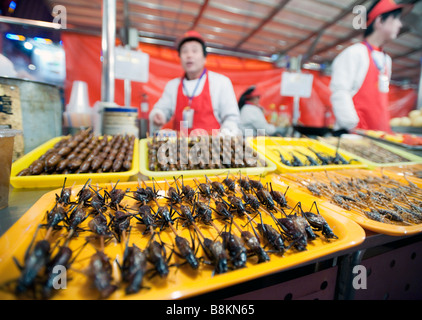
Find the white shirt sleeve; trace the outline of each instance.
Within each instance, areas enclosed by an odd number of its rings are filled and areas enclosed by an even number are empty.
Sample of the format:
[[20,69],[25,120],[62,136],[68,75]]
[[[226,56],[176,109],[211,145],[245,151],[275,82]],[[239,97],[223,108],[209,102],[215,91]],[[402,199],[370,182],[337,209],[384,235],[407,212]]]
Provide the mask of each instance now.
[[261,108],[250,104],[245,104],[242,108],[240,112],[241,126],[242,130],[249,129],[253,129],[255,135],[258,129],[264,129],[266,135],[272,135],[276,132],[276,128],[273,124],[268,123],[263,112]]
[[353,96],[358,92],[364,81],[369,67],[369,59],[367,50],[364,44],[358,43],[346,49],[335,58],[332,67],[332,73],[330,87],[332,93],[330,98],[336,120],[334,127],[334,130],[343,129],[349,130],[355,128],[359,122],[359,118],[356,112],[353,101]]
[[213,105],[214,115],[220,124],[220,130],[226,130],[233,134],[239,134],[240,130],[239,126],[240,122],[240,115],[237,101],[231,80],[227,77],[210,71],[209,74],[211,100]]

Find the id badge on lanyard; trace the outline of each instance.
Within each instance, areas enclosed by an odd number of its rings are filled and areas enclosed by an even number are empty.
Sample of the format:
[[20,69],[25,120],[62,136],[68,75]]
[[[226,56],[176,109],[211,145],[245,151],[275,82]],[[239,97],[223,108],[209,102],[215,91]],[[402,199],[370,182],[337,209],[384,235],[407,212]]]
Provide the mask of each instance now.
[[186,124],[188,129],[191,129],[193,126],[194,110],[188,106],[186,107],[185,107],[182,113],[183,120]]
[[378,82],[378,86],[379,92],[384,93],[388,93],[389,91],[389,78],[387,74],[387,65],[386,56],[384,52],[384,60],[382,64],[379,63],[374,57],[374,51],[372,47],[368,42],[364,42],[370,50],[371,54],[371,58],[372,58],[376,66],[379,71]]
[[[191,96],[188,95],[189,102],[187,106],[183,109],[182,115],[183,121],[187,124],[187,128],[190,129],[193,127],[194,113],[194,109],[191,108],[192,101],[195,95],[195,93],[198,88],[200,82],[206,72],[206,69],[204,69],[200,77],[197,82],[193,92]],[[187,90],[182,81],[182,84],[185,90],[186,93],[188,91]]]
[[379,91],[382,93],[388,93],[389,91],[389,78],[385,73],[381,73],[379,74],[378,83]]

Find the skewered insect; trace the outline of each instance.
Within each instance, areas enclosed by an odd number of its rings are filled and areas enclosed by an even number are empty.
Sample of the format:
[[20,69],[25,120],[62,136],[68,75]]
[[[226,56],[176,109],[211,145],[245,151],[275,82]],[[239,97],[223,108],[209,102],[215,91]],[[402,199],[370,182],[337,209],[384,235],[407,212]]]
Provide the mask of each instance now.
[[289,188],[289,185],[287,188],[284,194],[279,191],[277,191],[273,190],[272,184],[270,181],[270,191],[269,193],[273,200],[274,201],[281,207],[287,207],[287,205],[286,194]]
[[214,193],[218,195],[223,196],[225,195],[225,190],[224,186],[221,182],[217,181],[212,181],[212,183],[206,175],[205,176],[206,179],[211,186],[211,189]]
[[225,247],[229,253],[231,263],[235,269],[245,267],[247,258],[247,251],[244,245],[239,237],[234,234],[229,230],[228,232],[224,231],[220,234],[223,240],[223,247]]
[[[139,208],[138,213],[133,215],[139,222],[137,223],[144,224],[146,228],[143,233],[144,234],[150,231],[153,235],[153,231],[156,226],[154,217],[151,212],[151,207],[147,205],[144,205]],[[140,217],[137,216],[139,213]]]
[[254,236],[251,232],[247,231],[241,231],[241,236],[246,245],[250,250],[250,251],[258,257],[258,263],[265,262],[270,260],[270,258],[266,251],[262,247],[259,242],[259,241],[256,236]]
[[66,205],[68,205],[70,201],[71,193],[72,195],[72,187],[65,188],[65,186],[67,178],[65,177],[62,189],[59,197],[56,193],[56,201],[61,204]]
[[246,192],[246,193],[250,192],[251,188],[251,186],[248,178],[242,178],[240,171],[239,173],[240,177],[239,178],[237,181],[242,190]]
[[70,238],[80,230],[79,226],[82,222],[86,220],[88,216],[82,204],[78,204],[72,211],[69,218],[68,218],[66,222],[69,233],[67,237],[68,239]]
[[94,287],[99,293],[101,299],[106,299],[117,289],[116,285],[112,284],[113,279],[112,276],[112,267],[110,262],[110,258],[102,251],[96,251],[96,253],[91,256],[90,263],[88,269],[86,273],[92,283]]
[[[250,193],[248,194],[241,190],[242,196],[242,198],[245,204],[254,210],[258,210],[260,206],[260,203],[257,197]],[[259,188],[258,190],[260,190]]]
[[292,245],[299,251],[303,251],[307,249],[307,235],[305,230],[289,215],[284,218],[277,219],[277,220],[288,238],[292,241]]
[[156,213],[154,214],[159,218],[155,221],[159,224],[161,224],[160,229],[161,230],[162,230],[167,226],[173,225],[176,219],[173,219],[173,215],[177,212],[172,208],[174,207],[170,206],[170,211],[167,206],[159,206]]
[[273,248],[273,251],[277,253],[284,254],[285,250],[285,246],[284,241],[280,233],[278,233],[271,225],[262,223],[257,225],[257,229],[261,234],[267,241],[269,245]]
[[176,232],[175,234],[175,240],[176,248],[177,246],[179,252],[175,251],[174,252],[176,255],[184,259],[185,259],[186,263],[188,263],[193,270],[197,270],[199,267],[199,260],[196,256],[197,253],[199,248],[199,243],[196,249],[195,246],[195,242],[193,236],[192,238],[192,233],[190,233],[192,245],[189,242],[186,238],[179,236]]
[[113,232],[115,236],[117,241],[120,242],[122,237],[126,233],[130,226],[130,221],[133,216],[133,215],[120,210],[116,210],[114,214],[115,215],[109,214],[110,220],[109,225],[111,225],[111,229]]
[[[321,231],[324,236],[328,239],[332,239],[333,238],[338,239],[338,238],[330,227],[327,222],[324,218],[319,212],[316,202],[317,201],[314,201],[310,209],[310,211],[303,211],[302,207],[299,203],[298,207],[300,208],[302,216],[304,216],[314,230]],[[314,205],[317,211],[317,214],[312,213],[311,211]]]
[[230,195],[226,198],[228,199],[230,204],[230,208],[236,211],[236,212],[240,217],[244,215],[246,211],[246,209],[245,205],[242,200],[238,197],[233,195]]
[[162,278],[166,278],[169,273],[169,267],[168,263],[170,260],[173,252],[171,252],[168,258],[166,252],[164,243],[160,240],[160,242],[153,239],[155,234],[153,234],[150,239],[146,249],[147,253],[147,259],[153,264],[155,269],[155,273],[151,277],[156,273]]
[[222,182],[227,188],[228,190],[232,192],[236,192],[236,183],[233,179],[229,178],[229,174],[228,172],[227,176]]
[[197,201],[194,202],[193,210],[195,214],[194,213],[194,218],[199,218],[204,224],[209,225],[212,223],[212,211],[211,207],[203,202],[197,200]]
[[104,237],[111,237],[112,233],[107,222],[107,220],[103,213],[98,213],[94,218],[89,221],[88,225],[90,229],[94,234],[94,237],[99,236],[102,240],[103,238]]
[[96,212],[104,212],[106,209],[107,208],[106,201],[105,197],[101,195],[98,191],[94,189],[90,186],[90,187],[94,192],[95,194],[92,196],[90,202],[89,200],[89,204],[93,207]]
[[275,206],[274,201],[269,191],[268,191],[264,189],[260,189],[262,190],[255,191],[257,197],[261,204],[270,210],[275,210]]
[[45,299],[51,298],[55,292],[55,283],[57,275],[56,267],[60,266],[69,269],[87,243],[86,241],[84,245],[83,244],[75,256],[72,259],[73,252],[67,245],[67,240],[64,245],[60,247],[58,251],[51,260],[47,263],[45,273],[45,280],[42,286],[41,293],[42,291],[42,297]]
[[261,177],[260,180],[252,180],[254,179],[249,179],[249,183],[251,187],[252,188],[256,190],[260,190],[264,187],[262,183],[261,182]]
[[125,247],[122,264],[120,265],[117,261],[122,277],[123,282],[128,284],[125,289],[126,294],[131,294],[139,292],[142,287],[143,280],[145,275],[147,271],[147,258],[146,253],[134,244],[131,246],[129,246],[129,236],[128,236]]
[[89,186],[91,179],[89,179],[84,185],[77,195],[78,199],[78,203],[85,205],[87,202],[92,196],[93,195],[92,192],[88,186],[87,188],[87,184]]
[[105,190],[105,192],[110,199],[109,204],[110,207],[114,209],[118,208],[117,207],[117,205],[119,205],[124,198],[127,193],[128,193],[130,189],[129,188],[125,190],[119,189],[116,188],[119,181],[119,179],[110,192],[109,192]]
[[50,258],[50,244],[47,240],[43,240],[37,241],[34,246],[34,241],[37,234],[39,227],[33,237],[30,244],[25,252],[24,259],[24,263],[22,267],[15,257],[13,258],[16,265],[21,272],[16,284],[15,293],[18,295],[24,294],[30,289],[34,289],[34,285],[37,277],[43,267],[45,267]]
[[279,154],[280,160],[281,163],[287,166],[292,166],[292,163],[288,160],[284,158],[284,157],[278,149],[274,149],[273,151],[275,151]]
[[[169,188],[168,187],[167,193],[167,197],[164,197],[169,200],[171,204],[179,204],[182,202],[182,198],[183,196],[179,189],[177,182],[176,183],[176,188],[170,186],[170,184],[165,180]],[[174,180],[176,181],[175,177]]]
[[192,203],[193,199],[195,195],[195,190],[190,187],[189,185],[185,185],[184,182],[183,175],[181,176],[182,180],[182,186],[181,186],[183,198],[186,201]]
[[199,240],[202,247],[206,256],[211,260],[203,262],[207,264],[211,264],[214,266],[213,275],[215,273],[220,274],[228,272],[228,258],[222,242],[216,240],[214,241],[208,238],[203,238],[203,241]]
[[209,184],[207,183],[201,183],[195,179],[194,180],[194,181],[197,187],[198,190],[199,188],[199,195],[200,195],[204,198],[205,198],[209,199],[211,196],[211,188]]

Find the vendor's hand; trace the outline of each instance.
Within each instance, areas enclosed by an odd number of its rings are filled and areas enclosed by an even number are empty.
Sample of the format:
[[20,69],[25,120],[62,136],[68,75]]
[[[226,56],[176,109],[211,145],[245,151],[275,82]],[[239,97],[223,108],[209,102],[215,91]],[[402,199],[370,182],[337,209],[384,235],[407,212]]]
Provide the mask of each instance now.
[[160,127],[164,125],[166,121],[165,118],[165,116],[161,113],[156,113],[153,117],[152,121],[155,126]]

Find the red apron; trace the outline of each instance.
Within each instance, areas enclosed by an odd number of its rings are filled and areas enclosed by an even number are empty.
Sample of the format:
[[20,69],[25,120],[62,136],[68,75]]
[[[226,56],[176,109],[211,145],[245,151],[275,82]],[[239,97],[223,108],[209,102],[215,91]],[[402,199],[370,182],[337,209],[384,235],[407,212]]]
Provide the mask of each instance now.
[[[203,129],[210,133],[212,132],[212,129],[219,129],[220,125],[214,115],[211,99],[209,87],[209,79],[208,72],[206,72],[206,80],[202,91],[199,95],[192,98],[190,108],[194,110],[193,124],[191,128],[188,129],[188,133],[195,129]],[[182,78],[179,85],[178,89],[176,106],[175,110],[173,126],[173,130],[180,131],[181,125],[180,121],[183,121],[183,111],[189,104],[189,97],[183,93],[183,78]]]
[[379,80],[380,72],[375,63],[371,55],[371,49],[367,46],[369,61],[369,68],[363,83],[358,92],[354,95],[353,100],[357,114],[360,120],[357,128],[368,130],[378,130],[387,132],[391,132],[391,128],[389,124],[390,120],[390,115],[388,107],[388,92],[380,92],[379,87]]

